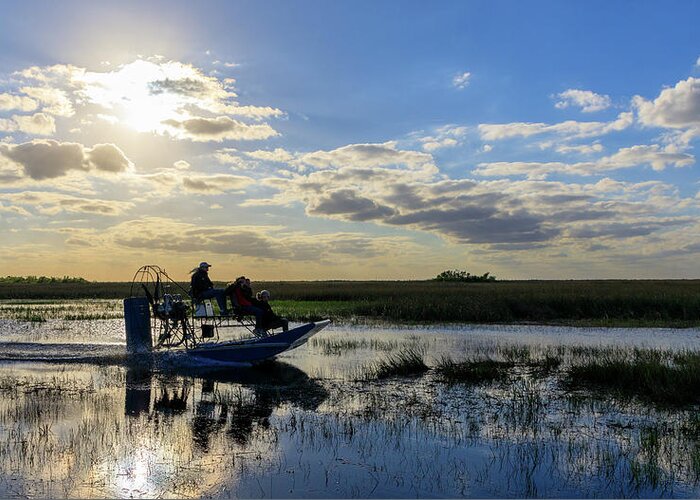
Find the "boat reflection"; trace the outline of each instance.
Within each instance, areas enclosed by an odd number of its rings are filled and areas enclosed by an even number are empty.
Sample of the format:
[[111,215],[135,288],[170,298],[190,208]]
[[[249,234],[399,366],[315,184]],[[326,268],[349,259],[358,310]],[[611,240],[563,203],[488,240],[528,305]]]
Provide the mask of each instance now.
[[245,447],[256,427],[269,428],[269,419],[275,409],[285,404],[313,412],[328,396],[326,389],[300,369],[281,361],[272,361],[246,368],[217,367],[155,370],[151,367],[129,367],[126,373],[125,396],[125,415],[132,417],[145,417],[149,420],[158,423],[191,412],[190,422],[193,442],[197,449],[206,454],[209,450],[209,442],[212,435],[223,431],[230,440],[241,447]]

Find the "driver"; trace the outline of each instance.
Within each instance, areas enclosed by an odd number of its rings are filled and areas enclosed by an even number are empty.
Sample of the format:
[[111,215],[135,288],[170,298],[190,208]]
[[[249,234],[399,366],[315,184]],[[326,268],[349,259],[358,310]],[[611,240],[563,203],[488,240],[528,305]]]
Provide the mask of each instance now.
[[215,298],[218,304],[221,315],[229,315],[227,307],[225,290],[220,288],[215,288],[208,275],[209,268],[212,266],[206,262],[201,262],[198,267],[192,270],[191,285],[191,293],[195,301],[199,302],[205,299]]

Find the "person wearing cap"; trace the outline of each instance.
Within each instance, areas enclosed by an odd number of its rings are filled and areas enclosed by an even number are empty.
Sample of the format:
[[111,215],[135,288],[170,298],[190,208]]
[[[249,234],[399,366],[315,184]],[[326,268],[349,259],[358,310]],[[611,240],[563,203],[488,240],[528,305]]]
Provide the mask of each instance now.
[[215,288],[208,275],[209,268],[212,266],[206,262],[201,262],[198,267],[192,270],[191,285],[191,293],[194,300],[198,302],[205,299],[215,298],[219,307],[220,312],[223,316],[228,314],[225,289]]

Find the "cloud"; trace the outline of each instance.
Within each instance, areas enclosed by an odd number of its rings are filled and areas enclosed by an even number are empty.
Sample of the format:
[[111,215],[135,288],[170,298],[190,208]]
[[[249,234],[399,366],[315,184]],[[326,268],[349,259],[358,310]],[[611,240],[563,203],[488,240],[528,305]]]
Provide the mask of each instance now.
[[581,122],[572,120],[554,124],[519,122],[500,124],[479,124],[478,129],[482,140],[489,141],[501,140],[518,137],[527,137],[544,134],[553,134],[565,137],[569,139],[591,137],[603,135],[628,128],[633,122],[633,114],[629,112],[624,112],[619,114],[616,120],[609,122]]
[[[329,151],[315,151],[306,159],[313,168],[305,172],[291,173],[288,178],[275,177],[262,180],[263,184],[278,191],[272,198],[249,200],[242,205],[290,205],[301,202],[309,216],[352,222],[365,222],[432,233],[454,243],[488,245],[501,250],[511,245],[520,249],[556,245],[584,233],[581,224],[586,223],[593,227],[617,223],[626,225],[630,234],[634,225],[646,228],[649,235],[662,229],[662,224],[652,225],[641,218],[666,212],[671,215],[665,219],[680,224],[688,221],[674,216],[694,201],[680,198],[669,186],[658,183],[626,184],[607,178],[593,184],[509,180],[481,181],[466,179],[447,179],[437,171],[426,154],[398,149],[393,142],[368,148],[353,144]],[[695,161],[691,155],[668,151],[657,145],[620,148],[616,153],[592,162],[567,163],[501,163],[480,165],[483,174],[527,175],[531,179],[543,178],[554,171],[585,175],[646,164],[658,169],[685,166]],[[304,161],[304,155],[296,153],[294,162]]]
[[225,116],[220,116],[216,118],[194,118],[180,121],[172,119],[163,121],[163,124],[172,127],[175,137],[184,138],[199,142],[207,142],[211,141],[220,142],[226,140],[262,140],[279,135],[273,128],[266,124],[259,124],[249,125]]
[[582,112],[587,113],[604,110],[611,106],[610,96],[597,94],[591,91],[575,89],[569,89],[558,94],[559,101],[555,102],[555,107],[559,109],[564,109],[570,106],[580,107]]
[[596,142],[592,144],[572,145],[561,144],[556,146],[555,151],[562,154],[582,154],[586,155],[591,154],[602,152],[604,149],[602,144]]
[[680,81],[673,87],[664,89],[654,101],[648,101],[640,96],[634,96],[633,102],[638,114],[639,120],[642,125],[669,128],[700,128],[700,78],[691,77],[686,80]]
[[255,181],[249,177],[222,174],[217,175],[194,175],[182,178],[182,184],[185,190],[198,193],[207,194],[219,194],[224,192],[241,190],[250,185]]
[[421,136],[416,135],[423,151],[432,152],[440,149],[459,146],[468,132],[468,128],[463,126],[446,125],[436,129],[434,133],[430,135]]
[[[311,234],[304,232],[290,232],[276,226],[203,226],[154,217],[146,217],[120,223],[108,229],[103,236],[104,240],[123,248],[154,251],[163,250],[185,253],[202,253],[278,260],[315,262],[327,260],[336,261],[339,256],[356,260],[382,255],[393,256],[402,249],[406,251],[413,247],[409,239],[398,237],[367,236],[362,234],[342,232]],[[160,228],[157,234],[153,232],[153,227]]]
[[464,72],[458,74],[453,77],[452,82],[453,86],[461,90],[465,88],[469,85],[471,76],[471,72]]
[[573,163],[553,162],[503,162],[481,163],[473,173],[480,176],[515,176],[524,175],[531,179],[543,179],[553,173],[587,176],[601,174],[615,170],[650,165],[655,171],[661,171],[670,166],[677,167],[686,167],[695,163],[694,157],[690,154],[670,152],[663,149],[658,145],[639,145],[626,148],[622,148],[612,155],[607,156],[594,161]]
[[19,91],[39,101],[42,105],[42,112],[63,117],[69,117],[74,115],[75,111],[73,105],[66,92],[62,89],[49,87],[32,87],[27,86],[19,88]]
[[35,135],[50,135],[54,134],[56,130],[54,117],[43,112],[32,115],[14,115],[12,118],[17,125],[18,130],[25,133]]
[[120,201],[84,198],[69,195],[60,193],[48,192],[27,191],[23,192],[3,194],[3,198],[16,206],[31,208],[35,210],[40,214],[52,216],[62,212],[84,213],[93,215],[112,216],[120,215],[133,207],[133,203]]
[[71,117],[79,111],[84,119],[87,112],[97,115],[101,121],[124,126],[140,132],[153,132],[177,139],[189,139],[197,141],[208,141],[264,139],[278,135],[270,125],[258,122],[272,118],[284,116],[284,112],[272,106],[241,105],[233,86],[235,79],[221,80],[192,65],[157,57],[132,61],[108,71],[91,71],[71,65],[59,65],[27,68],[12,74],[19,82],[14,90],[2,95],[0,106],[28,109],[32,101],[40,104],[42,113],[54,116]]
[[[316,168],[333,168],[352,167],[356,169],[370,169],[375,167],[392,168],[404,168],[411,171],[423,172],[427,175],[433,175],[438,171],[430,154],[415,151],[399,150],[395,141],[377,144],[354,144],[341,147],[334,150],[326,151],[321,150],[300,155],[295,162]],[[372,176],[372,172],[366,172],[367,176]]]
[[259,160],[280,163],[287,163],[293,161],[296,157],[282,148],[277,148],[272,151],[259,150],[250,152],[245,152],[244,154],[249,157]]
[[656,232],[668,229],[673,226],[684,226],[693,222],[693,219],[687,218],[679,218],[677,219],[661,219],[641,221],[637,221],[626,223],[613,222],[594,226],[586,225],[575,228],[570,231],[569,236],[576,238],[586,239],[599,238],[612,238],[616,239],[631,238],[646,236]]
[[34,100],[25,96],[19,96],[7,93],[2,93],[0,96],[0,111],[5,111],[16,110],[24,112],[29,112],[33,111],[38,107],[38,103]]
[[33,140],[33,141],[15,145],[9,144],[0,145],[0,154],[18,164],[23,168],[24,174],[35,180],[39,180],[58,177],[65,175],[72,170],[87,172],[93,171],[113,173],[123,172],[133,166],[130,161],[118,147],[112,144],[98,144],[91,148],[87,148],[78,143],[60,142],[53,140]]

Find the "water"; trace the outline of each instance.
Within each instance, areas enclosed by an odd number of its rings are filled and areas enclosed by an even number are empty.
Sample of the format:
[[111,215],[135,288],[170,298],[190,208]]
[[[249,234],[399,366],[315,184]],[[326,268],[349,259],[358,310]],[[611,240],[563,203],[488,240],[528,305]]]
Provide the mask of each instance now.
[[700,349],[700,331],[693,329],[586,329],[531,326],[367,327],[331,326],[304,346],[256,368],[192,365],[172,356],[158,356],[151,362],[134,363],[126,356],[120,319],[31,322],[0,319],[0,497],[249,497],[253,498],[522,497],[697,497],[700,493],[700,421],[694,408],[661,408],[609,395],[565,390],[556,375],[535,376],[526,369],[516,369],[506,381],[473,386],[445,384],[432,370],[420,377],[367,380],[362,375],[378,359],[409,346],[422,348],[429,366],[445,355],[457,358],[483,354],[498,356],[512,347],[526,346],[534,352],[560,346],[639,347],[676,350]]

